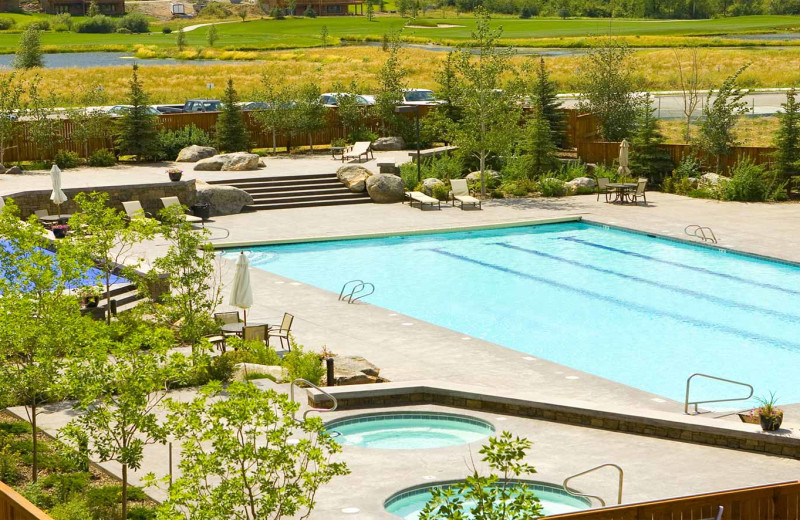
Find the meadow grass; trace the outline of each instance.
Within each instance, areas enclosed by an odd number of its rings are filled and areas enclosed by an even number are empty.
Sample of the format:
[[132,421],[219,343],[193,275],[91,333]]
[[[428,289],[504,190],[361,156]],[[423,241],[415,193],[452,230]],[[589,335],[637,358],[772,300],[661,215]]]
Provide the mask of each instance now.
[[[737,140],[742,146],[755,146],[766,147],[773,146],[773,140],[779,126],[779,121],[777,117],[772,116],[768,117],[760,116],[754,117],[743,117],[737,120],[735,127],[735,132]],[[668,143],[684,143],[683,132],[684,125],[682,120],[678,119],[659,120],[659,126]],[[697,135],[698,130],[697,125],[693,124],[692,133],[693,137]]]

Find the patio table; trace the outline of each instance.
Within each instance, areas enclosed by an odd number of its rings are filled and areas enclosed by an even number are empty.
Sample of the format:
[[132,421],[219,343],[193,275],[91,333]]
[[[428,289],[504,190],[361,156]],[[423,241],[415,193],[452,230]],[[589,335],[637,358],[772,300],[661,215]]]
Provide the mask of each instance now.
[[51,215],[39,217],[38,218],[41,222],[53,224],[58,223],[66,223],[72,216],[72,214],[63,214],[59,215]]
[[339,156],[338,159],[341,159],[346,148],[347,147],[335,146],[331,146],[330,149],[332,156],[334,160],[337,160],[337,155]]
[[623,204],[629,202],[628,192],[635,190],[637,187],[637,183],[611,183],[607,185],[610,188],[615,190],[615,197],[612,203],[619,203]]

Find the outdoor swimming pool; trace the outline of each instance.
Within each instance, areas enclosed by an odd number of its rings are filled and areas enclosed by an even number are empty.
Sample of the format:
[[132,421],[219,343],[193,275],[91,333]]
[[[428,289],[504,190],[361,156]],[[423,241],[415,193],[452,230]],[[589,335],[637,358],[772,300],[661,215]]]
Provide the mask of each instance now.
[[[358,278],[374,283],[377,289],[368,302],[432,323],[660,395],[683,401],[687,376],[699,372],[751,383],[757,395],[775,391],[783,404],[800,402],[800,385],[796,385],[796,368],[800,362],[800,267],[583,223],[567,223],[519,228],[275,246],[253,247],[248,255],[253,266],[337,293],[345,281]],[[708,397],[711,388],[698,383],[698,398]],[[740,390],[726,389],[726,396],[735,396]]]

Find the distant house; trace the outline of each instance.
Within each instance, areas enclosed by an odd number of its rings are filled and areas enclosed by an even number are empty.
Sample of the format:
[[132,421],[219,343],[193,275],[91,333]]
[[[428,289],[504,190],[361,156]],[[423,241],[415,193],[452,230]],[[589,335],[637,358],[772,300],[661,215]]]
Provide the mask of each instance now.
[[[312,0],[305,2],[298,0],[296,6],[294,16],[302,16],[309,7],[319,16],[332,16],[354,14],[364,14],[364,0]],[[354,6],[354,12],[350,14],[349,6]]]
[[[87,12],[91,3],[89,0],[41,0],[41,4],[43,11],[49,14],[69,13],[74,16],[84,16]],[[125,5],[124,0],[97,0],[97,5],[101,14],[110,15],[121,15],[125,14]]]
[[18,11],[20,7],[19,0],[0,0],[0,12],[13,12]]

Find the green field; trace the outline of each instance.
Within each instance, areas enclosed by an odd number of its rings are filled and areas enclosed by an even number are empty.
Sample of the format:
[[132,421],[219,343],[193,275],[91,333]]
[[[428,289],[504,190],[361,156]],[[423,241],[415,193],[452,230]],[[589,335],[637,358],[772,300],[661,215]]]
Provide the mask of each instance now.
[[[589,46],[592,36],[614,35],[628,38],[632,45],[647,47],[686,45],[688,40],[704,45],[781,45],[785,42],[742,42],[722,40],[718,36],[758,32],[786,31],[800,28],[800,17],[784,16],[750,16],[707,20],[551,19],[536,18],[528,20],[498,17],[493,22],[503,28],[505,41],[518,45],[557,47]],[[234,50],[262,50],[312,47],[321,45],[319,35],[322,25],[327,26],[331,40],[345,39],[350,41],[379,40],[383,34],[402,29],[407,20],[396,16],[379,16],[371,23],[364,17],[349,16],[274,20],[268,19],[220,24],[218,30],[220,38],[216,46]],[[161,34],[160,28],[171,24],[164,22],[153,25],[153,33],[142,35],[108,34],[44,33],[41,41],[48,51],[100,50],[116,50],[131,49],[138,45],[150,45],[160,48],[175,47],[175,34]],[[405,28],[401,35],[410,41],[459,44],[468,41],[475,24],[471,14],[430,20],[440,23],[459,25],[451,28]],[[19,38],[19,32],[0,33],[0,52],[13,52]],[[206,27],[186,33],[189,46],[206,47]],[[17,24],[24,25],[25,16],[17,15],[23,19]]]

